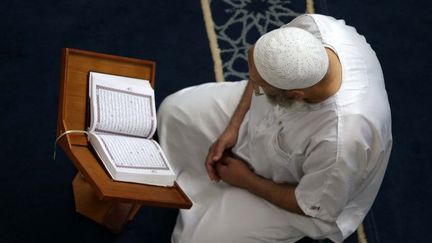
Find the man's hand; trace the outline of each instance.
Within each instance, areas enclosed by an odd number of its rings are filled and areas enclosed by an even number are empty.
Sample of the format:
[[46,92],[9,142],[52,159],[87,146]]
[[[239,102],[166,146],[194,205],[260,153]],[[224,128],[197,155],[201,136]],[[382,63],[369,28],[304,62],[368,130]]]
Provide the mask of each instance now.
[[251,170],[246,162],[226,154],[216,164],[216,170],[222,180],[231,185],[237,187],[244,189],[272,203],[273,204],[291,212],[303,215],[305,214],[298,204],[295,194],[296,185],[292,185],[280,183],[276,183],[271,180],[260,176]]
[[225,151],[232,148],[235,144],[237,140],[238,133],[238,129],[228,127],[216,141],[210,147],[205,162],[206,169],[209,176],[211,180],[215,181],[219,181],[220,177],[215,169],[215,165],[222,157]]
[[246,114],[250,107],[252,96],[253,89],[253,85],[249,81],[246,86],[240,102],[237,107],[233,114],[227,127],[220,137],[210,146],[205,162],[206,169],[209,176],[211,180],[219,182],[220,178],[215,169],[215,165],[217,161],[221,159],[223,154],[233,147],[237,141],[239,129],[244,118]]
[[245,189],[248,189],[248,186],[252,179],[257,176],[249,167],[245,162],[239,159],[230,156],[224,155],[221,160],[216,163],[216,169],[219,176],[222,180],[231,185],[234,186]]

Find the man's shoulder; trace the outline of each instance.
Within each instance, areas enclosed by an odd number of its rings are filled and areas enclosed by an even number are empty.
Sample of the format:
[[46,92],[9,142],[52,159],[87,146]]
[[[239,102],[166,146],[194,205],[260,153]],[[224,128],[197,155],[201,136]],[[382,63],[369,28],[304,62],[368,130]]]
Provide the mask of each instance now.
[[292,27],[299,28],[307,31],[312,34],[317,38],[320,40],[322,40],[318,25],[316,23],[314,20],[313,14],[305,14],[298,16],[288,23],[282,26],[281,28]]
[[338,129],[339,137],[344,144],[357,143],[369,143],[381,141],[385,143],[387,140],[391,140],[391,116],[388,107],[381,105],[375,105],[375,107],[371,106],[371,103],[366,105],[353,105],[344,109],[340,114],[340,129]]
[[303,14],[298,16],[291,21],[287,24],[281,27],[294,27],[303,28],[316,25],[319,28],[321,24],[337,23],[341,23],[341,22],[345,23],[344,20],[338,20],[335,18],[331,16],[319,14]]
[[329,39],[324,40],[324,38],[329,38],[334,33],[338,33],[342,30],[344,30],[344,26],[346,25],[344,20],[339,20],[331,16],[324,15],[320,14],[304,14],[297,17],[287,24],[280,28],[289,27],[293,27],[300,28],[309,32],[317,38],[324,43],[329,44]]

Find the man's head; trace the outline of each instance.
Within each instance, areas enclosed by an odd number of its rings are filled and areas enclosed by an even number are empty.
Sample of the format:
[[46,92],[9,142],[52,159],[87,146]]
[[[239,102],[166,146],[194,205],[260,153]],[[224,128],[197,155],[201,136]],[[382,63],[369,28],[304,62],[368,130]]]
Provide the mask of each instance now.
[[271,102],[286,106],[290,106],[294,100],[302,100],[307,90],[323,79],[327,72],[329,64],[328,56],[324,47],[318,39],[308,32],[298,28],[289,27],[274,30],[262,36],[249,51],[249,75],[251,80],[255,87],[260,85]]

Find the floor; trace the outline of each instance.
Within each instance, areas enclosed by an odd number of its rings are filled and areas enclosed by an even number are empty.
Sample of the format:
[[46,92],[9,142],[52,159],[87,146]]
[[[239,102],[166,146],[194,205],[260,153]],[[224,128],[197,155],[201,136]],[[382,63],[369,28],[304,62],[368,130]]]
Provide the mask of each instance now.
[[[61,48],[68,47],[157,61],[156,92],[158,103],[171,93],[187,86],[214,81],[214,70],[200,2],[196,0],[180,1],[161,0],[157,1],[140,0],[118,1],[87,0],[64,1],[45,0],[25,1],[4,0],[0,7],[0,24],[3,34],[0,40],[0,109],[1,148],[3,173],[0,179],[0,202],[3,209],[0,213],[0,242],[168,242],[177,212],[175,209],[154,208],[146,207],[141,210],[134,221],[127,225],[122,234],[113,234],[74,212],[71,182],[76,170],[62,151],[58,151],[57,161],[51,159],[56,130]],[[332,16],[343,19],[367,37],[379,57],[384,71],[389,98],[392,110],[394,145],[390,163],[379,195],[365,224],[365,229],[369,242],[428,242],[429,230],[428,221],[432,211],[429,206],[432,198],[432,162],[432,115],[429,111],[429,97],[432,92],[430,52],[431,35],[429,31],[432,21],[429,11],[432,7],[428,1],[409,1],[335,0],[329,1],[317,0],[317,5],[325,3],[325,11]]]

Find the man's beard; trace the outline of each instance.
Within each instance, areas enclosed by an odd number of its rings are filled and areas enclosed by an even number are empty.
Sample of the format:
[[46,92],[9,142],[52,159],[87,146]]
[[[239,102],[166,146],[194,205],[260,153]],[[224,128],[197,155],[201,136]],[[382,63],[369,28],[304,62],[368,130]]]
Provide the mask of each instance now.
[[267,98],[268,101],[273,105],[278,105],[285,108],[292,108],[298,105],[303,104],[303,102],[289,98],[282,94],[271,95],[265,94]]

